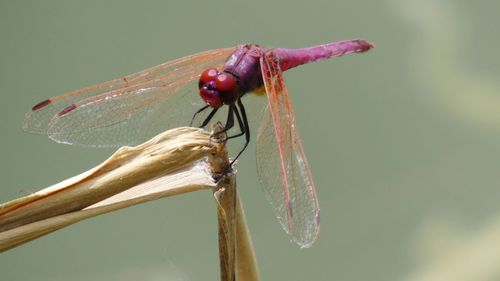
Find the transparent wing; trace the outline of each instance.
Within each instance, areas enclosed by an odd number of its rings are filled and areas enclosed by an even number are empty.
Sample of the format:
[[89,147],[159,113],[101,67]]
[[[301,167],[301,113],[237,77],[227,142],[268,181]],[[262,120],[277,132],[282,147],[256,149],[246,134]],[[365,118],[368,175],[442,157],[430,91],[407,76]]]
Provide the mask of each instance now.
[[265,87],[268,97],[268,102],[257,138],[257,166],[262,187],[268,200],[271,204],[281,225],[288,234],[290,239],[302,247],[310,247],[317,237],[320,228],[319,217],[319,206],[312,177],[296,127],[295,118],[292,107],[278,62],[272,52],[268,52],[261,57],[261,69]]
[[202,71],[211,67],[221,67],[229,55],[233,52],[236,48],[227,48],[208,51],[188,56],[153,67],[127,76],[54,97],[40,103],[27,112],[23,124],[23,129],[29,132],[48,135],[53,140],[64,143],[92,146],[114,146],[135,144],[171,127],[181,125],[188,125],[192,115],[196,110],[196,105],[202,106],[204,102],[198,97],[196,81]]

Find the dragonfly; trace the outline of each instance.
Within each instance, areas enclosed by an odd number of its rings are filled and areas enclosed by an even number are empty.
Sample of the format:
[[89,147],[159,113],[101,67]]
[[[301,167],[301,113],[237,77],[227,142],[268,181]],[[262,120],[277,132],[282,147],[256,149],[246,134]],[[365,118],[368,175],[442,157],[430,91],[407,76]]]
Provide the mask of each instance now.
[[60,143],[102,147],[112,147],[137,144],[168,128],[191,124],[204,115],[200,127],[206,127],[221,108],[228,108],[224,132],[237,126],[239,131],[227,139],[244,136],[245,140],[243,147],[232,161],[238,158],[250,142],[250,130],[248,118],[242,98],[250,93],[267,96],[267,102],[257,136],[256,153],[257,169],[261,186],[279,222],[291,240],[301,247],[310,247],[318,237],[320,226],[320,210],[315,187],[310,169],[298,131],[290,97],[283,76],[284,71],[312,62],[370,50],[374,45],[368,41],[356,39],[328,43],[300,49],[268,48],[255,44],[243,44],[228,48],[215,49],[179,58],[126,76],[50,98],[36,104],[25,115],[22,127],[27,132],[46,135],[53,140]]

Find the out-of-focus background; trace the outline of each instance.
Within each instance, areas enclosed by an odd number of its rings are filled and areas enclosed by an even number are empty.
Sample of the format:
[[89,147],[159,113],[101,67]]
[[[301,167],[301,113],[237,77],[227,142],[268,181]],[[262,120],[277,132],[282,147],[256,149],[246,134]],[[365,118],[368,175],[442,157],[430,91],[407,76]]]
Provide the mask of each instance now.
[[[376,48],[368,53],[311,64],[287,72],[285,76],[294,105],[304,144],[317,186],[322,214],[320,239],[309,249],[302,250],[290,243],[278,224],[257,182],[253,142],[238,163],[238,184],[252,233],[262,280],[423,281],[500,280],[500,74],[498,1],[407,0],[363,1],[97,1],[1,1],[0,6],[0,78],[1,178],[0,201],[7,201],[38,190],[90,168],[106,158],[114,151],[57,144],[44,137],[25,134],[20,127],[24,112],[37,102],[54,95],[121,76],[170,60],[200,51],[252,42],[273,47],[303,47],[342,39],[363,38],[375,42]],[[215,210],[210,190],[161,200],[85,221],[0,255],[0,280],[103,280],[217,280],[219,276]]]

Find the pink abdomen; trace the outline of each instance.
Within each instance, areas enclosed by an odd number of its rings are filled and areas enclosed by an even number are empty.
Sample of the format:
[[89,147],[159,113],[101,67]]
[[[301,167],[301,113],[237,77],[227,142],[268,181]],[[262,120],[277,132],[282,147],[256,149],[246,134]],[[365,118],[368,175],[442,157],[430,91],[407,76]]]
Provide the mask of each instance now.
[[347,54],[354,53],[361,53],[367,51],[373,47],[373,44],[365,40],[349,40],[345,41],[336,42],[300,49],[292,49],[278,48],[271,50],[280,61],[280,66],[283,71],[290,69],[297,66],[309,63],[314,61],[337,57]]

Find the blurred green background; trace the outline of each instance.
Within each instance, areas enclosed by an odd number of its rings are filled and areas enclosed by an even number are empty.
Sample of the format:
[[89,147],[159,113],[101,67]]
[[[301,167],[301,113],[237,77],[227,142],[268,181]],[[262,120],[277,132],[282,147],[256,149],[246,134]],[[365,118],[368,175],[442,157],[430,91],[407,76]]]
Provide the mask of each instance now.
[[[285,76],[293,101],[304,144],[317,186],[322,214],[320,239],[310,249],[302,250],[290,243],[278,224],[257,182],[253,142],[238,164],[238,184],[252,233],[262,280],[385,280],[500,280],[500,79],[499,1],[404,0],[366,1],[215,1],[0,1],[0,15],[1,175],[4,182],[0,191],[0,201],[7,201],[30,193],[91,168],[109,156],[114,150],[61,145],[43,137],[25,134],[20,127],[24,112],[37,102],[54,95],[121,76],[173,59],[201,51],[249,42],[275,47],[302,47],[350,38],[364,38],[376,43],[376,48],[368,53],[308,65],[287,72]],[[219,276],[215,210],[210,190],[161,200],[82,222],[0,255],[0,280],[217,280]]]

